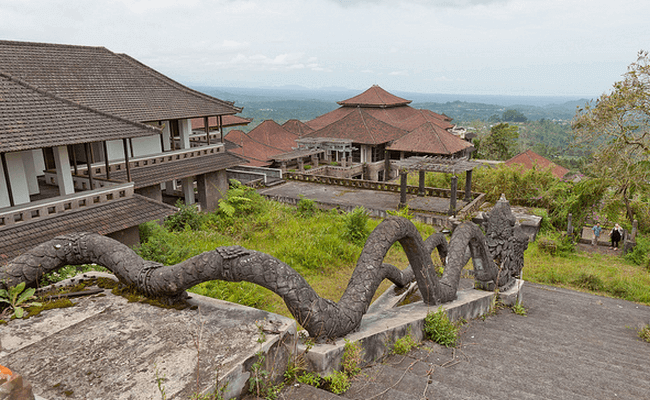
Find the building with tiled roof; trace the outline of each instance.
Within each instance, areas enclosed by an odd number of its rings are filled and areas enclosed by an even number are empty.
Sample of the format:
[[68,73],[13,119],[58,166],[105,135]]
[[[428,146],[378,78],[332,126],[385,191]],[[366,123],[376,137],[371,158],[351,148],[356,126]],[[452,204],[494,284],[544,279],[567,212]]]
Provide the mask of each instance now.
[[188,88],[124,54],[116,54],[102,47],[0,41],[0,243],[0,264],[41,241],[80,229],[109,235],[131,244],[138,241],[137,225],[153,219],[160,219],[175,212],[175,208],[162,203],[164,186],[167,193],[183,197],[186,203],[195,203],[195,187],[198,188],[198,201],[203,209],[213,209],[228,187],[226,168],[246,163],[245,159],[227,152],[223,142],[193,143],[191,122],[193,118],[223,120],[242,110],[229,103]]
[[[390,160],[397,160],[412,156],[461,157],[469,156],[475,148],[469,143],[450,132],[454,127],[449,117],[427,110],[416,109],[410,106],[411,101],[396,96],[375,85],[362,93],[349,99],[338,102],[341,107],[305,123],[315,131],[304,134],[303,138],[348,139],[352,141],[351,162],[365,164],[369,173],[367,179],[380,180],[396,176],[397,171],[390,168]],[[332,152],[326,152],[326,157],[338,160],[343,154],[327,154]]]
[[247,134],[239,130],[230,131],[226,137],[226,141],[230,142],[238,146],[230,151],[248,160],[251,166],[271,166],[276,155],[293,151],[296,146],[297,135],[287,130],[272,120],[265,120]]
[[293,133],[301,137],[305,135],[314,131],[313,129],[303,122],[296,119],[291,119],[282,124],[282,127],[288,131]]
[[520,165],[527,170],[535,168],[544,169],[549,169],[553,175],[559,179],[562,179],[570,170],[558,165],[530,150],[527,150],[504,162],[507,166],[516,165]]

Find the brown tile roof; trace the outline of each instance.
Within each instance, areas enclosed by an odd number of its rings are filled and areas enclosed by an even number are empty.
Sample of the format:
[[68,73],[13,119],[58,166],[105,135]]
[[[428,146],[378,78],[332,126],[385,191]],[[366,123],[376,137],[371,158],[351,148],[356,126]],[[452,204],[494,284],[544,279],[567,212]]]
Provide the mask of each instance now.
[[336,109],[325,114],[319,116],[305,123],[307,125],[314,130],[318,130],[323,128],[328,125],[337,121],[343,118],[355,110],[354,108],[350,107],[341,107]]
[[31,84],[59,96],[95,109],[133,121],[146,122],[162,120],[192,118],[236,113],[242,111],[231,103],[204,94],[186,87],[148,67],[127,55],[114,53],[103,47],[97,47],[6,41],[0,40],[0,71],[10,74]]
[[296,139],[298,139],[298,135],[285,129],[273,120],[265,120],[247,134],[248,136],[254,140],[267,146],[280,149],[284,152],[292,151],[297,146]]
[[[134,168],[131,169],[131,177],[136,189],[150,186],[170,181],[174,179],[180,179],[225,169],[240,165],[245,164],[246,160],[236,155],[229,152],[224,152],[183,159],[174,161]],[[113,180],[127,181],[126,170],[117,172],[112,172],[110,176]]]
[[377,85],[374,85],[362,93],[349,99],[337,102],[339,105],[347,107],[382,108],[401,106],[411,103],[411,100],[405,100],[386,91]]
[[363,108],[352,108],[353,111],[341,119],[309,134],[304,137],[318,137],[329,138],[350,139],[355,143],[374,145],[385,143],[395,140],[407,134],[407,132],[394,126],[384,122],[374,117]]
[[[255,139],[240,130],[233,130],[228,133],[226,140],[238,146],[230,151],[231,152],[249,160],[251,166],[269,166],[273,161],[274,156],[288,152],[287,150],[272,146],[266,143],[263,143]],[[295,141],[293,146],[296,146]]]
[[161,219],[176,212],[176,208],[139,195],[135,194],[132,197],[74,211],[70,211],[56,216],[34,221],[22,223],[0,231],[0,265],[7,263],[22,253],[56,236],[76,232],[92,232],[104,235],[119,231],[148,221]]
[[459,138],[447,131],[430,122],[427,122],[395,141],[387,147],[389,150],[441,155],[453,155],[473,146],[468,142]]
[[558,165],[530,150],[524,152],[504,162],[506,165],[521,164],[525,169],[531,169],[536,166],[543,169],[550,168],[553,175],[560,179],[570,171],[563,167]]
[[[253,120],[234,115],[224,115],[222,118],[222,126],[225,127],[240,126],[247,125]],[[192,128],[194,130],[204,130],[204,118],[195,118],[191,120]],[[211,130],[216,130],[219,126],[218,121],[216,115],[209,118],[208,124]]]
[[154,135],[161,133],[159,129],[103,113],[58,97],[0,71],[0,153],[57,146]]
[[309,133],[315,131],[310,126],[296,119],[291,119],[282,124],[283,128],[301,137]]

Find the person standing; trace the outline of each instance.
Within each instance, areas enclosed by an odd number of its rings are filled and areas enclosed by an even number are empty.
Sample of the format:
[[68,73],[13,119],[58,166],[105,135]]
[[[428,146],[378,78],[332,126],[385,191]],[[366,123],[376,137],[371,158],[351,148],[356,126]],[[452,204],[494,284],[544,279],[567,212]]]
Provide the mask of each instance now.
[[594,237],[592,241],[592,246],[597,246],[599,237],[601,233],[602,229],[599,223],[596,223],[592,228],[594,235]]
[[612,243],[612,247],[614,250],[618,250],[618,246],[621,239],[622,239],[623,231],[622,227],[617,223],[616,223],[610,234],[611,242]]

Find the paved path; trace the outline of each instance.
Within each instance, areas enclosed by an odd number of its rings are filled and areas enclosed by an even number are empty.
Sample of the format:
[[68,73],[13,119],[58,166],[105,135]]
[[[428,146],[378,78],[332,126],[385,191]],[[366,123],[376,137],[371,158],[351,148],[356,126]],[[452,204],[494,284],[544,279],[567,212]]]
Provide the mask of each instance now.
[[501,310],[498,315],[472,321],[464,326],[459,346],[455,349],[448,349],[429,342],[405,356],[393,356],[381,363],[364,370],[348,392],[339,396],[303,385],[286,390],[280,395],[280,399],[445,399],[581,399],[650,399],[650,343],[643,342],[637,336],[636,329],[650,322],[650,307],[616,299],[612,299],[574,291],[527,283],[524,287],[524,304],[528,309],[528,317],[517,316],[509,310]]

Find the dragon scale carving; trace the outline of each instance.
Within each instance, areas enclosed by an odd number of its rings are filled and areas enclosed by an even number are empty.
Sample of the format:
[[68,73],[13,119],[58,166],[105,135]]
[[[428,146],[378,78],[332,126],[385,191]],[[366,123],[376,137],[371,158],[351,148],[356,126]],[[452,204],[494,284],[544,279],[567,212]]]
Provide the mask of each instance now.
[[[476,224],[469,222],[459,225],[453,232],[449,244],[441,233],[434,234],[424,241],[415,227],[409,220],[399,217],[386,218],[369,236],[345,292],[338,303],[319,297],[302,276],[286,264],[267,254],[236,246],[222,247],[198,255],[175,265],[168,266],[145,260],[128,247],[114,240],[97,234],[81,233],[59,236],[28,251],[0,269],[0,288],[7,288],[25,281],[28,286],[35,286],[43,274],[54,271],[63,266],[95,263],[111,270],[123,284],[132,286],[149,296],[179,299],[185,295],[185,290],[201,282],[215,280],[252,282],[271,290],[281,297],[294,317],[311,335],[319,340],[344,336],[357,328],[379,284],[386,278],[401,287],[416,279],[423,299],[427,304],[438,304],[455,299],[461,271],[471,256],[473,260],[475,279],[480,282],[493,282],[501,287],[521,271],[527,239],[514,224],[508,203],[502,198],[489,217],[487,238]],[[383,262],[386,253],[395,242],[401,243],[411,266],[404,270]],[[441,277],[436,274],[431,255],[434,249],[438,250],[441,259],[446,266]],[[492,253],[492,249],[499,250],[498,254]],[[494,260],[501,262],[498,267]]]

